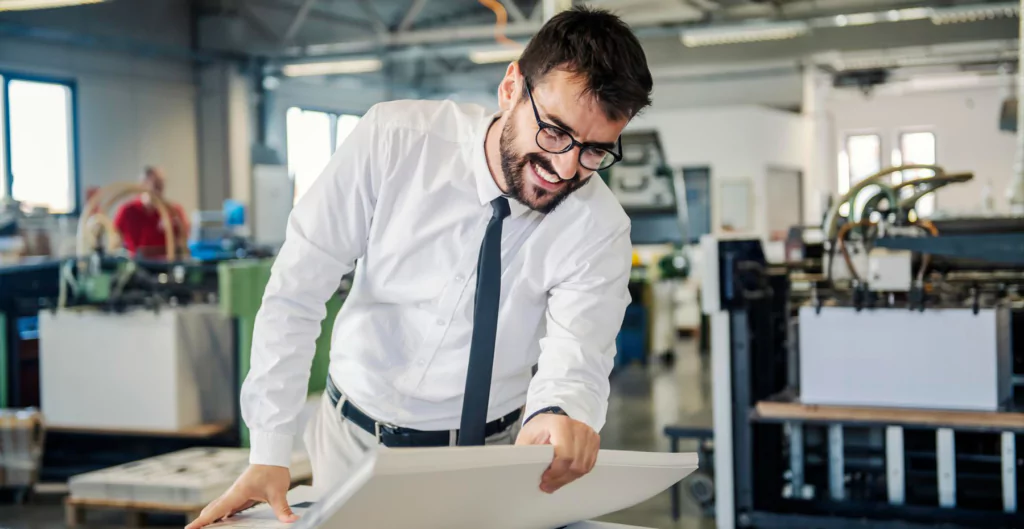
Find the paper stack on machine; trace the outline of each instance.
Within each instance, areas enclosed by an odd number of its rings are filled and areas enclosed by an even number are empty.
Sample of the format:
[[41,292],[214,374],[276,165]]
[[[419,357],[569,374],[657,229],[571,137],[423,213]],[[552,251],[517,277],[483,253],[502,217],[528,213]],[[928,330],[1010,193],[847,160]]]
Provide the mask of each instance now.
[[[193,448],[75,476],[69,480],[70,497],[74,500],[96,500],[193,508],[202,506],[222,495],[248,466],[249,450],[237,448]],[[307,480],[311,477],[310,461],[304,452],[294,452],[291,463],[291,472],[294,482]]]
[[[663,491],[697,469],[697,454],[646,453],[602,450],[592,472],[552,494],[539,491],[540,477],[553,459],[552,446],[504,446],[429,449],[382,449],[368,454],[343,483],[317,488],[299,488],[289,493],[289,503],[301,519],[291,526],[279,523],[268,508],[254,509],[214,526],[220,529],[269,528],[314,529],[370,528],[379,529],[551,529],[565,527],[584,529],[611,529],[624,527],[584,521],[635,505]],[[400,497],[403,508],[393,508]]]

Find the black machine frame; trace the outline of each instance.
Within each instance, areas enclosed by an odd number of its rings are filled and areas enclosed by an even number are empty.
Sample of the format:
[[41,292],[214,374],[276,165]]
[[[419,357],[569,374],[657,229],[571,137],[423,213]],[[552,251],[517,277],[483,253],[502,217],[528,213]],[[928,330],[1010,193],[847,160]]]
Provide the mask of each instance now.
[[[763,529],[851,529],[855,528],[912,529],[939,526],[949,529],[998,529],[1024,526],[1024,514],[997,510],[953,508],[916,504],[893,505],[884,500],[859,498],[835,500],[825,490],[808,499],[784,494],[792,455],[804,457],[803,434],[796,438],[800,446],[790,446],[793,437],[787,434],[794,425],[805,426],[874,427],[894,426],[892,422],[785,420],[762,417],[757,410],[757,403],[784,396],[791,384],[791,363],[795,362],[791,349],[789,278],[786,268],[772,268],[766,261],[759,240],[719,240],[707,237],[703,243],[706,257],[705,297],[718,298],[705,306],[705,313],[728,322],[728,340],[718,339],[713,354],[727,357],[715,358],[716,384],[727,384],[730,389],[716,392],[716,439],[715,443],[718,520],[720,529],[739,527]],[[961,431],[994,433],[1010,431],[1018,446],[1024,446],[1024,429],[953,426],[958,436]],[[1024,464],[1016,457],[1016,505],[1023,503]],[[936,431],[940,426],[905,425],[906,430]],[[718,408],[723,405],[730,420],[727,428],[721,428],[719,422],[726,417]],[[940,237],[929,240],[932,244],[945,245]],[[728,381],[721,380],[727,365]],[[713,329],[720,332],[727,327],[721,324]]]

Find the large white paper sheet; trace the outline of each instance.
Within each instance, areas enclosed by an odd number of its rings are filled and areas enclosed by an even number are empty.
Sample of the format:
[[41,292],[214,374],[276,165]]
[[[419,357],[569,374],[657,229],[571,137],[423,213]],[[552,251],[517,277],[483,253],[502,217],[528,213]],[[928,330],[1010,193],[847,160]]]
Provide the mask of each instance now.
[[[288,498],[301,518],[291,529],[346,529],[361,528],[384,529],[554,529],[630,507],[659,493],[697,469],[697,454],[644,453],[602,450],[592,472],[551,495],[539,491],[540,477],[552,460],[554,450],[549,446],[514,447],[516,446],[425,449],[385,449],[370,453],[349,478],[311,505],[311,489],[295,489]],[[256,509],[223,523],[221,529],[276,529],[280,526],[269,511]],[[580,529],[595,527],[583,525]]]

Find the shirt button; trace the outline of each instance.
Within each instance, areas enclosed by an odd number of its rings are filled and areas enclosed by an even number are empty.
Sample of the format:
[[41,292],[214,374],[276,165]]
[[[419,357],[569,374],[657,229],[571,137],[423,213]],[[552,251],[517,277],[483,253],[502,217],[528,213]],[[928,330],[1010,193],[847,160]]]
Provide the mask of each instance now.
[[425,366],[426,362],[426,361],[422,359],[418,359],[416,363],[417,366],[421,367]]
[[445,321],[442,319],[438,319],[435,323],[439,326],[443,326],[445,325]]
[[461,283],[465,280],[465,276],[461,274],[459,274],[455,276],[455,278],[456,282]]

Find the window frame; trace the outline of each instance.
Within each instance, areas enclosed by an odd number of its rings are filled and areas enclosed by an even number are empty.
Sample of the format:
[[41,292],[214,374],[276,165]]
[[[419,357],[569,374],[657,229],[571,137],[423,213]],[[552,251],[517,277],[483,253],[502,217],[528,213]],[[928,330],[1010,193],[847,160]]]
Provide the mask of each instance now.
[[884,160],[885,146],[885,138],[882,132],[874,129],[869,130],[853,130],[845,132],[842,136],[841,152],[845,154],[846,158],[846,166],[845,171],[846,185],[847,193],[855,184],[853,181],[852,161],[849,148],[851,138],[866,136],[873,136],[877,138],[879,146],[878,165],[881,169],[886,167]]
[[[304,112],[317,112],[329,115],[330,143],[332,149],[330,157],[336,152],[338,147],[337,142],[337,128],[338,118],[343,115],[350,115],[358,117],[360,120],[365,117],[366,111],[358,112],[341,111],[324,107],[300,105],[301,104],[290,104],[285,107],[283,116],[285,133],[284,141],[285,157],[285,165],[291,177],[290,162],[287,155],[290,138],[287,131],[288,126],[287,117],[290,110],[294,108]],[[293,197],[295,197],[295,182],[293,178]]]
[[2,162],[4,171],[4,187],[0,198],[8,198],[13,192],[14,176],[12,168],[10,108],[11,104],[9,86],[12,81],[22,81],[62,85],[68,89],[70,97],[69,128],[70,133],[71,181],[70,186],[73,191],[73,206],[67,213],[51,213],[52,216],[78,217],[82,207],[82,183],[80,151],[79,111],[78,88],[76,79],[54,76],[19,72],[0,69],[0,95],[0,119],[2,127],[3,153]]
[[[851,138],[866,136],[875,136],[878,140],[879,149],[877,162],[880,169],[885,169],[886,136],[883,131],[876,129],[849,129],[840,134],[841,141],[836,158],[837,176],[837,191],[839,196],[845,195],[854,185],[853,165],[849,147]],[[853,215],[850,205],[845,203],[840,206],[839,213],[846,215]],[[845,178],[845,191],[842,191],[844,176]],[[845,167],[842,165],[845,160]]]
[[[917,127],[904,127],[900,128],[894,132],[893,147],[891,151],[899,152],[900,156],[900,165],[906,164],[906,154],[903,150],[903,139],[905,135],[912,134],[926,133],[931,134],[933,142],[934,158],[932,165],[938,165],[939,155],[938,135],[934,127],[922,126]],[[930,198],[931,204],[931,214],[938,210],[938,206],[937,193],[932,192],[921,200]],[[893,175],[899,175],[900,182],[904,181],[905,176],[902,171]]]

